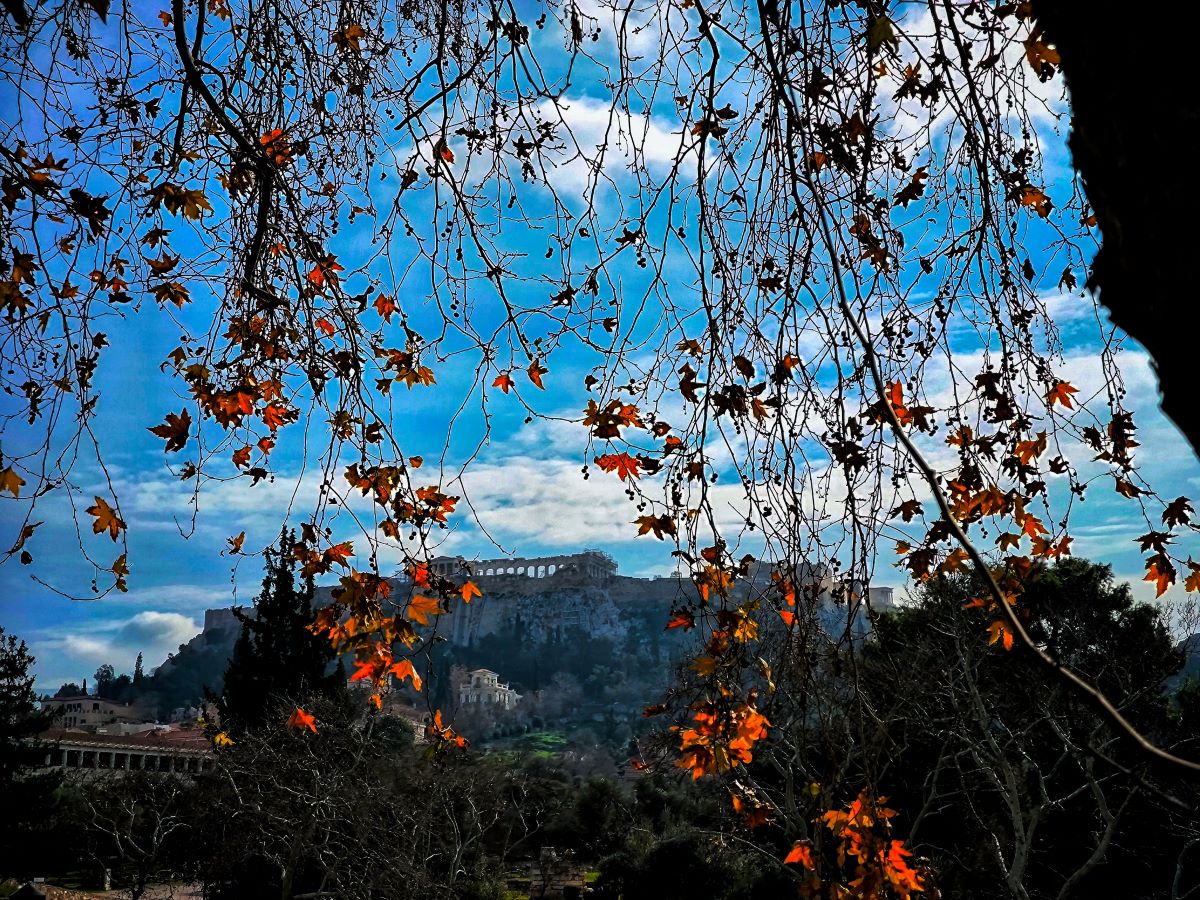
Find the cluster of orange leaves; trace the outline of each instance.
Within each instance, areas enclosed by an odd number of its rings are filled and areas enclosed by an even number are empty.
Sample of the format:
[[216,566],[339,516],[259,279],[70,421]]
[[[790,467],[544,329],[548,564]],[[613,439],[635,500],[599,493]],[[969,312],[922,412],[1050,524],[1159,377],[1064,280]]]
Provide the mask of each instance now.
[[823,896],[861,900],[906,900],[926,889],[926,875],[908,864],[907,857],[912,856],[901,841],[891,838],[889,820],[898,814],[884,805],[886,798],[873,799],[864,792],[845,809],[826,811],[820,820],[837,842],[836,852],[840,878],[833,884],[823,883],[811,842],[798,840],[784,859],[784,864],[800,865],[807,873],[803,886],[804,896],[814,897]]
[[[369,683],[374,689],[369,700],[379,709],[382,705],[383,694],[393,683],[408,680],[416,691],[422,690],[423,681],[410,658],[397,656],[396,647],[412,648],[421,639],[413,625],[429,626],[432,618],[445,613],[451,598],[460,598],[465,604],[482,595],[478,586],[469,580],[461,584],[431,574],[426,564],[417,562],[410,564],[407,571],[415,589],[402,614],[388,615],[384,606],[391,594],[391,584],[377,574],[350,569],[344,558],[350,554],[350,545],[346,543],[331,547],[340,563],[349,569],[332,593],[333,603],[319,610],[309,629],[315,634],[326,637],[339,653],[354,652],[356,670],[350,681]],[[439,709],[431,726],[438,742],[465,746],[465,741],[442,723]],[[324,565],[324,557],[302,542],[296,547],[297,556],[311,565]]]
[[681,736],[681,754],[676,764],[679,768],[692,770],[693,779],[728,771],[738,765],[751,762],[754,745],[766,737],[770,722],[753,706],[753,695],[747,702],[728,706],[706,700],[693,706],[693,726],[686,728],[675,726]]

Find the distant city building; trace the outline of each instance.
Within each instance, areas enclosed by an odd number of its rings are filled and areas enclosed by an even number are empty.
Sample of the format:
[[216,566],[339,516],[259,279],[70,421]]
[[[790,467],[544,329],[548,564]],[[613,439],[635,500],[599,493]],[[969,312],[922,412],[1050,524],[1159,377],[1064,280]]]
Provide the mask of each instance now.
[[145,717],[144,712],[140,707],[88,695],[42,698],[41,703],[43,709],[55,712],[60,716],[57,721],[58,727],[88,731],[93,731],[103,726],[143,723]]
[[203,733],[195,729],[175,729],[159,728],[142,734],[103,734],[54,729],[39,736],[39,740],[47,744],[43,761],[44,766],[74,770],[175,772],[196,774],[211,768],[213,757],[212,746]]
[[495,705],[507,710],[516,705],[522,697],[509,686],[500,682],[498,673],[485,669],[477,669],[469,672],[459,691],[459,700],[461,705]]

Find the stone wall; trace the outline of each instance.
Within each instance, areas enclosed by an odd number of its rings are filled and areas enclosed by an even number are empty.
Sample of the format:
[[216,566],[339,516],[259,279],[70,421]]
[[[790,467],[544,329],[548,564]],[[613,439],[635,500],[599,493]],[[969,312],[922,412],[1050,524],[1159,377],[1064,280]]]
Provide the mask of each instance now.
[[553,848],[543,847],[539,857],[531,862],[529,893],[530,900],[569,900],[583,896],[586,880],[586,867],[576,861],[571,851],[558,851]]

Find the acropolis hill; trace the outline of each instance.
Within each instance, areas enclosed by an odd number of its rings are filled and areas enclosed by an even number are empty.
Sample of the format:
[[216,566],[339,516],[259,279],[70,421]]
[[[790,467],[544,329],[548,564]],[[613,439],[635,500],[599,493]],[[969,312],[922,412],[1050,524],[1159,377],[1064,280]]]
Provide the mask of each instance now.
[[[430,561],[431,572],[456,580],[472,579],[485,594],[468,605],[458,604],[438,622],[439,631],[455,646],[472,646],[485,636],[512,632],[534,642],[575,627],[595,636],[626,641],[632,629],[660,631],[670,606],[696,597],[691,579],[678,573],[658,578],[618,575],[618,563],[604,550],[588,549],[577,553],[542,557],[470,559],[462,556],[440,556]],[[840,585],[827,570],[804,566],[799,581],[818,586],[820,600],[818,613],[824,627],[833,634],[845,629],[849,615],[854,633],[863,633],[869,628],[865,615],[856,614],[838,599]],[[766,589],[771,584],[771,566],[752,565],[748,578],[739,580],[736,591],[745,594]],[[238,626],[231,609],[211,609],[205,614],[205,633],[236,630]],[[870,588],[870,605],[876,612],[892,604],[891,588]],[[406,596],[411,589],[407,576],[393,578],[394,597]],[[317,588],[317,603],[328,602],[330,588]]]

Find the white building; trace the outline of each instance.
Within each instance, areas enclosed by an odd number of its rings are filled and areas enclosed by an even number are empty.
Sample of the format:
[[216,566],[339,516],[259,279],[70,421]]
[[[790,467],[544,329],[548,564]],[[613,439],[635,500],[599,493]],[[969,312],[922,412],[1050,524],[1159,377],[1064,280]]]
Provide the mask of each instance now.
[[56,712],[60,717],[56,722],[56,727],[93,731],[100,727],[121,724],[133,724],[142,723],[145,718],[144,711],[138,707],[89,695],[43,698],[40,701],[42,709]]
[[485,669],[477,669],[468,673],[466,678],[459,690],[459,701],[461,705],[478,704],[497,705],[504,709],[510,709],[520,701],[521,696],[508,685],[500,683],[498,673]]

